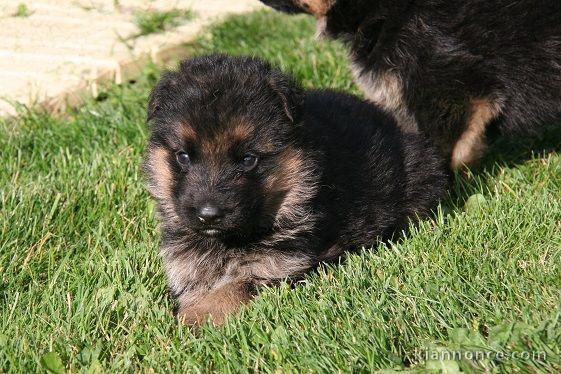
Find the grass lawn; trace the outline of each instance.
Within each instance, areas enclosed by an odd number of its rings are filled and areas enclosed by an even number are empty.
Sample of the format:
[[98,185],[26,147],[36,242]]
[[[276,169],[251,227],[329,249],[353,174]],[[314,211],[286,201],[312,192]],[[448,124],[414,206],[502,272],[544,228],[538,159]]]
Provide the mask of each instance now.
[[[61,119],[33,110],[23,110],[21,118],[0,123],[0,372],[71,371],[212,371],[310,371],[439,370],[450,373],[466,370],[557,372],[561,370],[561,175],[561,130],[553,128],[537,139],[498,143],[477,172],[457,180],[449,196],[432,220],[423,222],[400,242],[351,255],[344,264],[319,270],[294,290],[286,286],[264,289],[254,302],[221,328],[204,327],[197,336],[174,321],[158,251],[159,236],[153,205],[144,189],[140,166],[147,130],[144,122],[147,95],[161,71],[150,67],[136,82],[109,88],[101,101],[90,100]],[[312,19],[265,13],[258,13],[234,18],[212,28],[199,42],[186,47],[197,53],[220,52],[262,55],[297,75],[306,86],[331,87],[358,92],[351,79],[342,47],[313,40],[314,26]],[[448,360],[445,352],[507,352],[503,358]]]

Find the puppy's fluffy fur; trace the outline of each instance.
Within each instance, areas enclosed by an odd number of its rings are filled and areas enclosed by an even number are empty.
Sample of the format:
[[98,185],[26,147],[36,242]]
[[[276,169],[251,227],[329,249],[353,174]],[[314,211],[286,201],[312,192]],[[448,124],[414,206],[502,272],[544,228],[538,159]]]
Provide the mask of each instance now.
[[389,238],[398,230],[405,229],[409,219],[424,216],[437,205],[445,190],[447,179],[443,162],[419,135],[400,133],[391,117],[375,107],[352,96],[330,91],[304,91],[288,77],[261,60],[214,55],[183,61],[178,71],[165,74],[152,92],[148,110],[151,131],[145,167],[150,191],[157,203],[161,217],[162,239],[161,253],[164,260],[171,292],[179,302],[178,314],[186,323],[198,323],[210,315],[216,324],[253,296],[257,285],[298,278],[321,262],[335,259],[346,250],[358,249]]
[[261,0],[266,4],[286,12],[306,12],[317,16],[320,32],[346,42],[350,48],[351,65],[357,81],[367,98],[393,113],[402,129],[408,132],[422,131],[430,136],[454,168],[477,161],[485,145],[485,133],[490,123],[495,123],[501,133],[532,133],[540,124],[561,119],[561,1],[541,0]]

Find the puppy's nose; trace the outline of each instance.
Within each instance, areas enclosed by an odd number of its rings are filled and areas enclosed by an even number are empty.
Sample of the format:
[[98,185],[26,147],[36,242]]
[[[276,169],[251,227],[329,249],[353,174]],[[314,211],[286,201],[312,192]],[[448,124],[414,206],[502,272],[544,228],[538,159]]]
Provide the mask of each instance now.
[[218,206],[207,204],[200,208],[197,215],[199,220],[204,224],[211,224],[219,222],[223,216],[223,212]]

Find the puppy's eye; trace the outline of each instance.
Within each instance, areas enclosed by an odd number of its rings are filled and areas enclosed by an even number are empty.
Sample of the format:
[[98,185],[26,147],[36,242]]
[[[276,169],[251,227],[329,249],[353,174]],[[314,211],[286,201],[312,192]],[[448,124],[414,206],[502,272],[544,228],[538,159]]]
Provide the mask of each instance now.
[[184,167],[189,165],[190,163],[190,159],[189,154],[183,151],[180,151],[176,153],[176,159],[179,164]]
[[258,160],[257,156],[256,156],[252,154],[246,154],[243,158],[241,162],[242,167],[245,171],[249,171],[253,169],[257,164]]

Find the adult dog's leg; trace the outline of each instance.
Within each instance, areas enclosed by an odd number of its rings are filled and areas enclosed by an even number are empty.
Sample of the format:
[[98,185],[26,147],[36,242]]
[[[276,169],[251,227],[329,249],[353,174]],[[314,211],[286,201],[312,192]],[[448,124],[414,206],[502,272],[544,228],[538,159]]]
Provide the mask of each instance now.
[[468,122],[465,129],[454,146],[451,157],[451,169],[457,169],[463,166],[469,166],[479,159],[485,149],[485,133],[487,125],[500,114],[501,110],[500,105],[489,100],[483,99],[472,100],[470,114],[468,118]]

